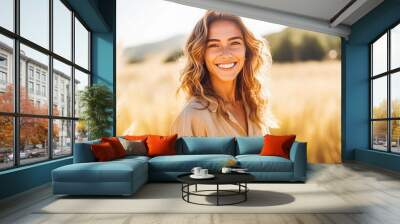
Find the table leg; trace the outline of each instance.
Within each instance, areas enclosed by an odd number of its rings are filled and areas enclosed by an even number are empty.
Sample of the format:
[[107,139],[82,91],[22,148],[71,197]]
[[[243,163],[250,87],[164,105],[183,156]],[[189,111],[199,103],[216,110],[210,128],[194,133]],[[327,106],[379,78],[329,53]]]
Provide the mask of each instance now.
[[245,184],[245,201],[247,201],[247,191],[248,193],[247,185],[247,181]]
[[190,202],[189,198],[190,192],[190,184],[188,184],[187,187],[187,192],[188,190],[187,197],[187,201]]
[[219,206],[219,184],[217,184],[217,206]]
[[198,191],[197,184],[195,184],[195,192],[197,192]]
[[184,185],[182,182],[181,189],[182,199],[184,199]]

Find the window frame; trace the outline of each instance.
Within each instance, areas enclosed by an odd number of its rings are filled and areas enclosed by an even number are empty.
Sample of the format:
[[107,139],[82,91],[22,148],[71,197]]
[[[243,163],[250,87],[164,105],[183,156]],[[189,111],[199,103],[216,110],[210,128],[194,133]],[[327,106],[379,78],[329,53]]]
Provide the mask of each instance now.
[[[71,58],[68,59],[54,52],[53,26],[54,22],[53,11],[53,0],[48,0],[49,8],[49,45],[48,49],[20,35],[20,0],[14,0],[13,3],[14,16],[13,21],[14,30],[12,31],[0,26],[0,34],[13,40],[12,69],[12,73],[14,81],[13,106],[13,112],[4,112],[0,111],[0,116],[9,117],[13,118],[13,166],[0,168],[0,172],[25,166],[29,166],[34,164],[41,163],[51,160],[56,160],[68,157],[73,156],[75,139],[75,127],[76,123],[80,118],[75,116],[75,108],[72,107],[70,116],[53,115],[53,58],[71,67],[71,92],[72,94],[71,105],[75,104],[75,69],[87,74],[89,78],[88,86],[92,86],[91,51],[91,43],[92,31],[79,15],[72,8],[65,0],[59,0],[71,13],[70,24],[71,22]],[[45,88],[48,93],[44,92],[48,98],[48,111],[46,115],[21,113],[20,108],[20,45],[22,44],[48,56],[48,82]],[[47,119],[48,125],[47,147],[48,153],[47,158],[36,162],[21,164],[20,157],[20,119],[25,117],[28,118],[43,118]],[[71,153],[67,155],[57,156],[53,155],[54,150],[53,143],[53,122],[57,120],[62,120],[71,121],[72,128],[71,139]],[[75,18],[79,21],[88,32],[88,70],[75,63]],[[33,81],[35,87],[36,81],[36,70],[33,70]],[[30,79],[30,74],[26,73],[26,79],[27,83]],[[40,75],[38,82],[41,83]],[[29,67],[27,63],[27,72]]]
[[[398,155],[400,152],[396,152],[392,151],[392,121],[400,121],[400,117],[392,117],[392,104],[391,93],[392,89],[391,82],[392,76],[399,72],[400,72],[400,67],[395,68],[391,69],[391,32],[395,27],[400,26],[400,21],[397,21],[371,41],[368,43],[369,53],[369,110],[369,149],[375,151],[389,153]],[[374,80],[382,77],[386,77],[387,95],[387,103],[386,108],[387,112],[385,118],[373,118],[373,82]],[[373,44],[386,34],[387,36],[387,58],[386,71],[382,73],[374,75],[373,72]],[[386,151],[381,150],[374,148],[373,123],[377,121],[387,121],[386,128],[386,136],[387,134],[386,143]]]

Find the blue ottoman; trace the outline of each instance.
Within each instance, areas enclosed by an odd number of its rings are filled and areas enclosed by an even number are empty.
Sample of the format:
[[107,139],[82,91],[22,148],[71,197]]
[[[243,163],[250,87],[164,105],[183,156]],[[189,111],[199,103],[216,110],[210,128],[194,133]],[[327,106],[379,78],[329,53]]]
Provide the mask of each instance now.
[[53,187],[53,193],[56,194],[81,195],[131,195],[137,191],[141,186],[147,182],[148,178],[148,165],[146,157],[127,157],[122,159],[113,161],[103,162],[76,163],[60,167],[52,171]]

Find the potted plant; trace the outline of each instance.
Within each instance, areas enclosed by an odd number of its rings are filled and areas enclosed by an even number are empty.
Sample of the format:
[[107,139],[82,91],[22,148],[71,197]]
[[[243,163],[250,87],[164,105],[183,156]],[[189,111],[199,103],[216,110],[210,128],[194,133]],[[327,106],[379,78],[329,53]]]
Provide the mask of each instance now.
[[110,136],[109,130],[112,125],[113,105],[113,95],[109,88],[102,84],[96,84],[86,87],[81,93],[80,91],[79,105],[82,111],[81,116],[83,122],[87,128],[89,140],[97,139],[103,137]]

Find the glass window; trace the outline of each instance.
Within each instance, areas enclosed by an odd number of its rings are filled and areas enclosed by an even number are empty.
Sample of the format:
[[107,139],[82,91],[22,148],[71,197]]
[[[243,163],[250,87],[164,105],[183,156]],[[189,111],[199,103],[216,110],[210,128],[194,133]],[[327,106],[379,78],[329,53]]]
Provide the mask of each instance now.
[[29,79],[33,80],[34,79],[34,75],[33,68],[32,66],[29,66],[29,70],[28,71],[29,75]]
[[373,98],[372,100],[373,104],[373,118],[387,118],[387,77],[385,76],[373,80],[372,94]]
[[36,71],[35,75],[36,73],[36,80],[39,81],[40,81],[40,71],[37,67]]
[[14,76],[12,65],[13,51],[13,40],[4,36],[0,34],[0,92],[0,111],[5,112],[14,112],[14,84],[13,80],[14,80],[13,76]]
[[9,30],[12,31],[14,30],[13,18],[14,16],[14,8],[13,4],[14,0],[1,0],[0,3],[0,7],[1,11],[0,16],[0,26]]
[[73,154],[72,153],[72,122],[71,120],[67,120],[55,119],[57,120],[53,120],[53,155],[55,157],[59,157],[69,155]]
[[387,34],[384,34],[383,36],[379,38],[376,42],[373,43],[372,47],[373,57],[372,55],[372,60],[373,76],[380,74],[387,71]]
[[7,73],[3,71],[0,70],[0,85],[1,85],[5,86],[7,83]]
[[42,93],[41,91],[42,96],[46,96],[46,86],[43,86],[42,84]]
[[372,124],[372,130],[373,136],[372,134],[373,144],[373,149],[384,151],[387,151],[387,121],[373,121]]
[[[30,114],[39,114],[44,115],[48,114],[48,99],[47,88],[45,88],[45,93],[43,94],[40,84],[41,71],[45,72],[46,79],[45,83],[48,87],[48,60],[49,62],[48,56],[22,44],[21,45],[21,56],[20,67],[21,65],[20,74],[20,83],[21,81],[20,90],[20,107],[21,113]],[[34,94],[29,95],[26,84],[26,64],[28,60],[30,65],[30,66],[34,67],[36,71],[38,81],[36,85],[36,89]],[[32,105],[29,100],[32,99],[42,103],[36,105]]]
[[53,0],[53,39],[54,37],[53,44],[53,48],[54,52],[64,57],[69,60],[71,60],[71,51],[72,45],[71,41],[72,35],[72,26],[71,22],[72,16],[72,12],[59,0]]
[[[373,42],[370,47],[372,56],[371,84],[372,116],[371,122],[372,142],[372,148],[378,150],[396,153],[400,153],[400,103],[400,72],[395,70],[400,67],[400,25],[398,25]],[[390,45],[387,45],[388,37],[390,33]],[[390,111],[387,111],[388,103],[390,103]],[[388,62],[390,62],[390,68],[388,68]],[[381,74],[377,79],[375,75],[378,75]],[[390,94],[388,96],[388,90]]]
[[20,120],[20,163],[23,164],[34,163],[40,161],[49,159],[48,146],[48,119],[40,118],[21,117]]
[[400,66],[400,24],[391,30],[391,52],[390,50],[391,56],[391,69],[399,68]]
[[[40,84],[36,84],[36,95],[40,95]],[[32,97],[33,97],[33,96],[32,95]]]
[[86,69],[89,69],[89,33],[86,29],[76,17],[75,20],[75,63]]
[[14,163],[13,142],[13,136],[14,138],[13,129],[13,117],[9,116],[0,116],[0,166],[0,170],[7,168],[12,167]]
[[391,151],[396,153],[400,153],[400,120],[392,120],[391,123],[392,127],[391,125]]
[[5,54],[0,53],[0,68],[7,68],[8,62],[7,55]]
[[80,117],[81,112],[80,101],[80,95],[83,90],[89,85],[89,75],[80,71],[81,70],[75,69],[75,117]]
[[398,72],[396,73],[391,75],[391,117],[396,118],[400,118],[400,72]]
[[75,142],[83,142],[88,140],[88,131],[86,123],[84,120],[77,120],[79,121],[75,121]]
[[[72,93],[71,89],[67,89],[63,88],[64,82],[67,83],[72,83],[72,78],[71,73],[72,71],[71,66],[65,64],[55,59],[53,61],[53,76],[54,80],[53,85],[54,92],[53,97],[53,114],[56,115],[66,117],[71,117],[72,115]],[[59,90],[60,88],[61,100],[62,105],[58,100]],[[63,114],[60,108],[63,106],[65,106],[66,110],[65,109]],[[67,100],[65,102],[62,96],[66,96]]]
[[[75,122],[74,116],[80,116],[79,99],[79,93],[89,84],[90,52],[90,33],[80,21],[74,17],[74,12],[68,5],[68,1],[60,0],[0,0],[0,112],[12,113],[0,115],[0,170],[16,166],[47,160],[51,157],[50,152],[54,158],[73,154],[72,138],[87,140],[86,125]],[[19,49],[16,53],[19,59],[19,75],[14,72],[16,63],[14,59],[15,41],[19,42]],[[15,80],[16,76],[19,81],[19,99],[15,100]],[[52,57],[53,52],[71,63],[61,62]],[[16,18],[15,9],[15,2],[19,3],[19,18]],[[19,121],[19,127],[13,127],[15,121]],[[20,160],[15,159],[14,151],[19,156]],[[72,72],[76,72],[76,77],[73,81]],[[18,129],[17,135],[13,134],[14,128]],[[74,129],[80,131],[73,137]],[[13,145],[17,138],[20,145]],[[15,33],[9,38],[8,31]],[[14,110],[15,106],[19,108],[18,114]],[[52,81],[52,89],[50,89],[50,77]],[[52,74],[50,74],[50,65],[52,65]],[[49,105],[52,96],[53,105]],[[72,42],[76,43],[73,49]],[[74,98],[77,104],[73,105]],[[53,132],[49,133],[50,126]],[[18,35],[14,30],[19,30]],[[52,9],[52,17],[49,16]],[[39,119],[36,115],[42,115]],[[13,23],[19,21],[18,25]],[[5,29],[9,30],[4,34]],[[52,42],[52,49],[49,48]],[[72,112],[76,110],[76,115]]]
[[22,36],[39,45],[43,47],[48,49],[49,43],[49,0],[34,0],[36,1],[28,0],[20,0],[20,32]]
[[29,94],[33,94],[34,92],[34,86],[33,82],[29,81],[28,84]]

